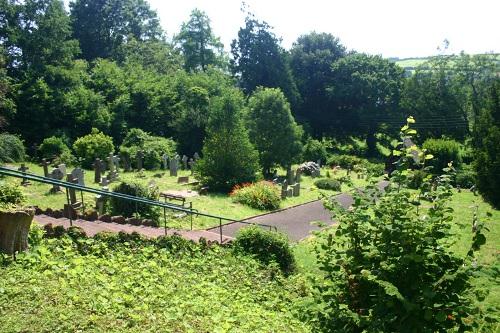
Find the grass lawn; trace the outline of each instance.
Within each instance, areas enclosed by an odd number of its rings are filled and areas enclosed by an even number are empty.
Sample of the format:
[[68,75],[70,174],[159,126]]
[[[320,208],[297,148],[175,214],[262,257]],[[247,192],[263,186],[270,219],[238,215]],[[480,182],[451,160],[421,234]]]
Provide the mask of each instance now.
[[[192,201],[194,208],[201,212],[236,220],[239,220],[267,212],[251,208],[241,204],[233,202],[231,198],[225,194],[210,193],[210,194],[191,198],[186,201]],[[135,172],[120,173],[120,179],[127,181],[134,180],[144,184],[156,184],[161,191],[170,190],[179,190],[196,189],[191,186],[177,184],[177,177],[170,177],[168,171],[159,170],[155,171],[144,171],[141,176]],[[39,183],[34,183],[24,189],[30,204],[44,208],[62,209],[66,199],[65,193],[49,194],[51,185]],[[316,200],[320,197],[320,191],[314,185],[315,179],[303,175],[301,185],[301,196],[284,199],[280,208],[285,208]],[[194,229],[203,229],[217,225],[219,220],[203,217],[194,217],[193,222]],[[175,218],[171,212],[167,223],[170,227],[181,228],[190,228],[190,222],[187,218],[181,219]],[[95,173],[91,170],[85,170],[85,184],[90,187],[101,188],[98,184],[93,183]],[[95,207],[95,195],[84,192],[83,197],[87,207]],[[43,167],[32,163],[27,163],[30,172],[43,176]],[[357,175],[353,171],[352,178],[355,187],[365,186],[365,179],[357,179]],[[190,171],[181,170],[177,176],[190,176]],[[321,190],[324,194],[331,195],[337,194],[338,192],[326,190]],[[345,171],[339,171],[335,176],[332,172],[332,177],[345,175]],[[7,181],[20,183],[20,179],[8,178]],[[285,170],[279,170],[279,175],[286,175]],[[111,190],[119,182],[115,182],[110,185]],[[326,175],[326,169],[322,169],[322,175]],[[346,191],[349,187],[345,186],[341,190]]]
[[[472,192],[464,190],[461,193],[456,191],[450,204],[454,211],[454,230],[458,235],[458,240],[451,249],[457,252],[461,255],[465,255],[469,249],[471,242],[471,227],[474,213],[477,209],[479,220],[485,223],[485,225],[489,230],[486,234],[487,242],[481,249],[477,256],[478,263],[482,268],[474,280],[474,284],[478,289],[482,289],[481,293],[486,294],[485,298],[478,304],[481,310],[499,318],[500,314],[500,287],[498,278],[500,270],[500,210],[495,210],[479,196],[475,196]],[[294,246],[294,251],[300,273],[308,274],[321,274],[317,264],[314,249],[318,241],[312,236],[304,240]],[[491,331],[495,332],[495,328],[500,328],[500,326],[493,327],[483,327],[478,331]]]

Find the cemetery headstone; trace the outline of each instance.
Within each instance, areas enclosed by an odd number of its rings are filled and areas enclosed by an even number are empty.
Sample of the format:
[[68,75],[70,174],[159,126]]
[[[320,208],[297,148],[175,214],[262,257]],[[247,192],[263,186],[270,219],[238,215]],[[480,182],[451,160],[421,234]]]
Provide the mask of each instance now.
[[174,176],[175,177],[177,176],[179,161],[179,156],[177,155],[172,159],[170,161],[170,176]]
[[65,174],[66,176],[66,165],[64,164],[59,164],[58,167],[61,172],[62,172],[63,176],[63,179]]
[[[71,188],[68,188],[69,195],[71,204],[76,204],[77,202],[75,189]],[[75,183],[75,184],[79,181],[73,177],[72,173],[68,173],[66,176],[66,181],[70,183]]]
[[136,165],[137,171],[139,171],[143,169],[143,162],[144,154],[142,150],[139,150],[136,154]]
[[177,183],[181,183],[180,184],[184,183],[188,183],[189,181],[189,176],[181,176],[179,177],[178,178]]
[[300,183],[301,181],[301,170],[299,169],[296,170],[295,181],[296,183]]
[[281,186],[281,198],[284,199],[287,197],[287,180],[284,180]]
[[199,160],[200,158],[199,154],[196,152],[195,152],[193,157],[194,157],[195,162]]
[[288,188],[286,194],[287,192],[287,197],[293,197],[293,189],[294,188],[290,187]]
[[194,166],[196,163],[194,159],[192,158],[190,158],[189,162],[188,162],[190,170],[191,170],[191,175],[193,175],[194,170]]
[[96,158],[93,164],[94,172],[94,182],[96,183],[100,183],[101,179],[102,165],[101,166],[102,162],[99,158]]
[[84,172],[81,168],[77,167],[71,173],[72,177],[77,180],[78,184],[82,186],[85,186],[84,176]]
[[50,163],[44,158],[42,160],[42,164],[44,175],[44,177],[49,177],[49,174],[48,167]]
[[121,159],[124,171],[127,172],[131,171],[131,165],[129,156],[125,154],[121,154]]
[[183,155],[182,158],[183,169],[186,170],[187,170],[188,162],[188,157],[185,155]]
[[[18,168],[18,171],[21,171],[22,173],[26,173],[29,169],[24,163],[20,165],[22,166]],[[30,183],[27,178],[22,178],[21,185],[24,186],[28,186]]]
[[295,183],[297,184],[292,185],[293,195],[295,197],[301,196],[300,195],[300,183]]
[[119,172],[119,168],[120,164],[119,163],[121,159],[118,155],[114,155],[112,160],[114,164],[114,169],[117,174]]
[[[59,168],[55,168],[51,171],[50,176],[50,178],[57,180],[61,180],[64,178],[64,174],[62,172]],[[56,193],[60,191],[61,191],[60,186],[54,184],[51,190],[51,193]]]
[[318,159],[317,162],[318,167],[321,168],[321,159]]
[[114,158],[113,153],[109,153],[108,157],[106,158],[107,160],[107,166],[110,173],[114,172],[115,166],[113,158]]
[[109,185],[109,181],[107,177],[102,177],[100,184],[103,187],[105,187]]
[[169,168],[168,161],[169,163],[169,158],[167,154],[164,154],[162,157],[163,166],[164,170],[166,170]]
[[292,167],[290,166],[287,167],[286,177],[288,184],[292,184],[294,183],[294,179]]

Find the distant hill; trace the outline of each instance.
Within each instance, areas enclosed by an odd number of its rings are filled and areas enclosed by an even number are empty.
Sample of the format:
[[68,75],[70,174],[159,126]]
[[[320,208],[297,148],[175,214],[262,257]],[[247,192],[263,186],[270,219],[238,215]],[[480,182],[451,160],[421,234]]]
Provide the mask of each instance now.
[[[432,57],[416,57],[414,58],[389,58],[389,60],[394,62],[398,65],[406,70],[411,71],[413,70],[421,64],[429,60]],[[496,58],[499,63],[500,63],[500,54],[487,54],[489,55]]]

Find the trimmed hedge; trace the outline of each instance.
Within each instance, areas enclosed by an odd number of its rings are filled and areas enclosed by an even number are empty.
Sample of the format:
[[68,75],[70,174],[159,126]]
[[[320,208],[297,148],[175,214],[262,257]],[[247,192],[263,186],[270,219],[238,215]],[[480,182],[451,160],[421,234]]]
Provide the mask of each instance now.
[[[137,212],[141,217],[151,219],[156,222],[159,220],[160,213],[157,207],[142,203],[135,203],[130,201],[112,197],[110,200],[110,209],[112,215],[121,215],[127,217],[132,217]],[[113,188],[113,192],[125,194],[154,200],[158,200],[159,196],[159,191],[157,187],[146,187],[146,186],[136,182],[122,182]]]
[[23,162],[26,158],[26,154],[24,145],[22,141],[18,136],[11,134],[6,133],[2,133],[0,136],[0,163],[8,163]]
[[423,148],[426,149],[428,154],[431,154],[435,157],[429,160],[429,165],[433,167],[432,173],[441,174],[444,168],[446,168],[449,162],[453,162],[454,167],[460,166],[461,162],[460,152],[461,150],[461,145],[457,141],[450,139],[435,139],[431,138],[426,140],[423,144]]
[[238,253],[248,254],[251,255],[265,265],[277,263],[283,273],[288,274],[292,273],[295,269],[296,264],[292,249],[286,236],[282,233],[263,230],[262,227],[255,226],[252,226],[241,229],[237,233],[235,241],[233,242],[234,250]]
[[314,185],[320,189],[337,191],[341,191],[341,182],[335,179],[319,179],[314,182]]

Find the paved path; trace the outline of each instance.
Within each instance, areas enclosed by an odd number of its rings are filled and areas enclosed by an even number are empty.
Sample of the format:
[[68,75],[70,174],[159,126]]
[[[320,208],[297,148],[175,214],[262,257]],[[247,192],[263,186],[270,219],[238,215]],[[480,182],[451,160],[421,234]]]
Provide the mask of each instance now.
[[[322,200],[317,200],[312,202],[270,213],[244,220],[244,222],[269,225],[274,227],[278,230],[288,235],[289,239],[296,241],[303,239],[309,236],[313,230],[320,230],[320,227],[312,222],[321,222],[328,227],[336,222],[331,217],[331,212],[324,207]],[[238,230],[249,225],[239,222],[222,225],[222,234],[234,238]],[[346,193],[342,193],[332,197],[337,200],[345,209],[352,205],[353,199],[351,195]],[[387,181],[381,181],[378,188],[382,189],[387,185]],[[215,233],[219,233],[219,227],[215,227],[207,230]]]
[[[94,236],[96,233],[105,231],[117,233],[121,231],[128,233],[136,232],[147,237],[154,238],[165,235],[165,229],[145,226],[136,226],[128,224],[106,223],[108,222],[97,221],[73,220],[73,226],[81,227],[86,233],[90,237]],[[176,233],[185,238],[190,240],[197,241],[202,237],[209,241],[220,242],[220,234],[203,230],[195,230],[191,231],[187,230],[167,229],[167,234],[170,235]],[[50,223],[54,226],[62,225],[66,228],[70,227],[70,223],[69,219],[63,218],[54,218],[44,215],[36,215],[34,219],[38,224],[45,225]],[[227,236],[223,236],[223,244],[233,239]]]

